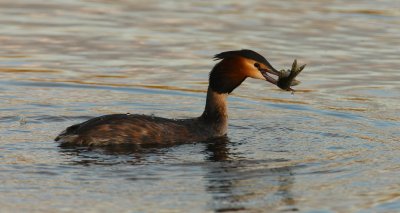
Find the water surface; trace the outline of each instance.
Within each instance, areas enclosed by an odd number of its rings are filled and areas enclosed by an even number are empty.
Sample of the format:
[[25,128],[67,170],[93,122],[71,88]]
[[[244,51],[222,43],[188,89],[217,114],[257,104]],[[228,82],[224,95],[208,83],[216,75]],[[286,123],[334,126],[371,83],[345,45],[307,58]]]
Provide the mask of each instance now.
[[[36,1],[2,0],[0,4],[0,168],[0,211],[5,212],[100,212],[188,212],[260,212],[264,211],[339,212],[395,212],[400,210],[400,100],[399,46],[400,3],[388,0],[374,1],[230,1],[207,2],[193,1],[89,1],[79,0]],[[217,140],[142,151],[118,149],[61,149],[52,139],[66,127],[98,115],[127,112],[181,118],[201,115],[204,105],[208,73],[214,63],[211,58],[215,53],[243,48],[252,49],[264,55],[277,68],[288,68],[295,58],[308,65],[300,77],[302,82],[294,96],[258,80],[248,80],[229,97],[230,124],[228,137]]]

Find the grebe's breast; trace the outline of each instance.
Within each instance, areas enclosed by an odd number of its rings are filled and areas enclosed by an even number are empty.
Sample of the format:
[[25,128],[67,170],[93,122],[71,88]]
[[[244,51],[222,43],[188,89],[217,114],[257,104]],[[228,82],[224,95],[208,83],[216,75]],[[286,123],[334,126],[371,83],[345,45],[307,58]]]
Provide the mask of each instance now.
[[94,145],[98,146],[104,145],[127,144],[148,144],[167,143],[179,143],[199,141],[212,137],[212,131],[202,122],[200,118],[190,119],[169,119],[151,116],[132,114],[112,114],[93,118],[85,122],[71,126],[62,132],[56,139],[63,145]]

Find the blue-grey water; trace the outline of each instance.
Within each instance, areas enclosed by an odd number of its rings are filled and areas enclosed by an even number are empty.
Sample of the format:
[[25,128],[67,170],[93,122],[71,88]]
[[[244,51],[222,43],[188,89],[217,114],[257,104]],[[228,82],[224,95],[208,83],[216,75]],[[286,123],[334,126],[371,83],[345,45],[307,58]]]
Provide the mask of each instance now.
[[[400,0],[358,1],[354,0],[310,1],[207,1],[61,0],[48,1],[30,0],[1,0],[0,8],[0,212],[295,212],[400,212]],[[243,48],[252,49],[262,54],[277,68],[289,68],[294,59],[308,65],[299,77],[302,82],[294,96],[260,80],[248,80],[229,97],[229,112],[230,120],[228,137],[217,140],[142,151],[94,149],[61,149],[52,139],[66,127],[98,115],[127,112],[181,118],[201,115],[204,106],[208,73],[215,63],[211,58],[215,53]]]

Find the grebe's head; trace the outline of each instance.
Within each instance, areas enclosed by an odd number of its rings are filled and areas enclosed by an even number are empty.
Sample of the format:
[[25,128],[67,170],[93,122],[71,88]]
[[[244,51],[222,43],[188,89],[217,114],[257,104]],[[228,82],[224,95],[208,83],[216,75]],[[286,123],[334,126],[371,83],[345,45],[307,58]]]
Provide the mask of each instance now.
[[212,90],[221,93],[230,93],[244,81],[248,77],[265,80],[276,85],[277,81],[273,78],[265,74],[264,75],[260,72],[267,72],[275,75],[279,75],[279,71],[273,68],[267,60],[261,55],[254,51],[243,49],[245,50],[229,51],[220,53],[214,56],[214,60],[222,60],[216,64],[210,73],[209,83]]

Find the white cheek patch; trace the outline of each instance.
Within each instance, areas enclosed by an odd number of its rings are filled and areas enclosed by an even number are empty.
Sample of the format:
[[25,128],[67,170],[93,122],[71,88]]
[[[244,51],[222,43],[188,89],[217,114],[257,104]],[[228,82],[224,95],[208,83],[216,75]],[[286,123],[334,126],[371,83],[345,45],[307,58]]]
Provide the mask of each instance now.
[[257,71],[256,69],[256,72],[251,72],[255,74],[253,76],[249,76],[256,79],[266,80],[265,79],[265,78],[258,69]]
[[252,78],[257,79],[265,80],[265,78],[258,69],[258,68],[255,67],[255,64],[258,62],[251,60],[247,60],[246,63],[246,70],[248,71],[247,75]]

